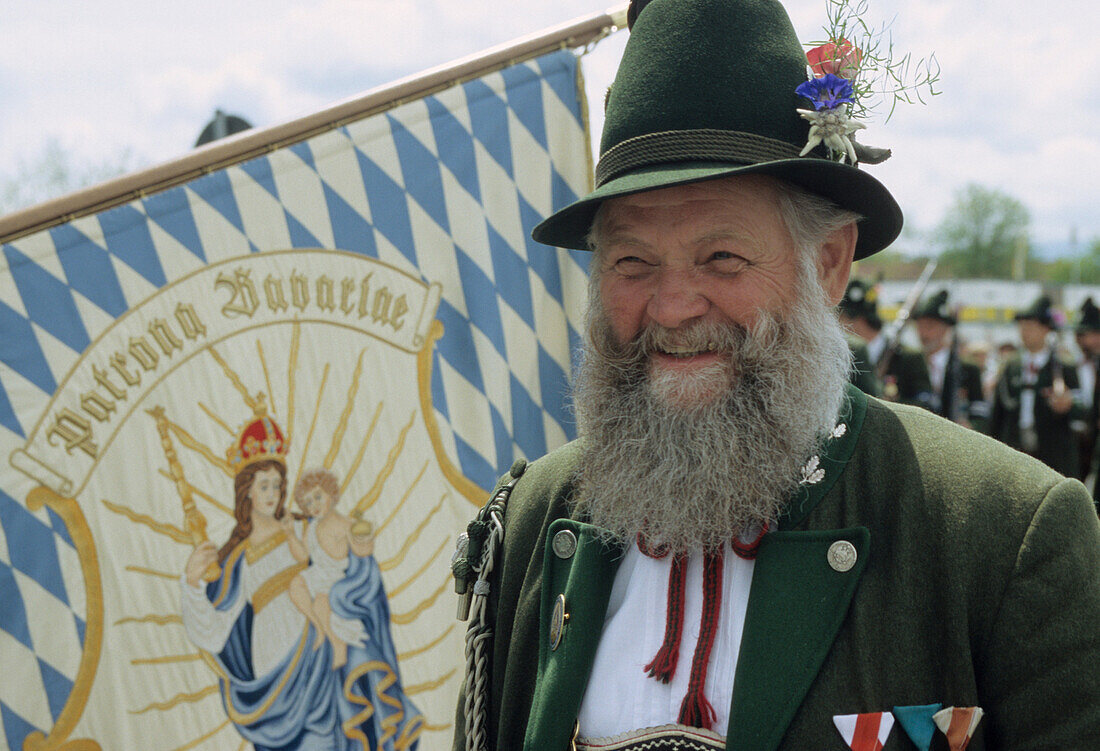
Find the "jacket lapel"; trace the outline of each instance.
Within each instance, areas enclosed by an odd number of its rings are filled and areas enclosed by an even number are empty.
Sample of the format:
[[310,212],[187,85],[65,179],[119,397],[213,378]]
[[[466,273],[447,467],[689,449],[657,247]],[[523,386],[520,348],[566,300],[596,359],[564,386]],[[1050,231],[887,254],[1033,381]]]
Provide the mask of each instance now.
[[837,481],[855,452],[866,414],[868,398],[850,385],[836,427],[818,455],[811,458],[804,467],[802,485],[776,532],[764,536],[756,560],[736,672],[726,749],[775,750],[819,671],[844,620],[867,559],[870,535],[866,528],[800,531],[804,522]]
[[542,595],[540,614],[538,672],[524,746],[529,751],[568,748],[603,626],[611,590],[623,550],[603,543],[596,537],[600,529],[588,524],[568,519],[558,519],[549,526],[544,557]]
[[[867,559],[870,535],[866,527],[838,530],[798,532],[782,531],[764,536],[756,561],[737,667],[726,748],[771,751],[777,747],[818,672],[845,617]],[[851,561],[851,550],[855,550],[855,561]]]

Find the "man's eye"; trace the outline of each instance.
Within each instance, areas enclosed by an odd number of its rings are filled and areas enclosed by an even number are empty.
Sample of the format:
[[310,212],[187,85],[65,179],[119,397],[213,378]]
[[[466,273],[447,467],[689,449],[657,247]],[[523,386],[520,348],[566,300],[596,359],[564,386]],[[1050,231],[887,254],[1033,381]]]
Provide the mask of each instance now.
[[624,256],[617,259],[614,263],[614,269],[619,272],[625,274],[637,274],[642,273],[649,269],[651,265],[640,257],[634,256]]
[[708,258],[708,263],[714,264],[717,268],[723,271],[737,271],[747,265],[747,261],[742,257],[734,253],[726,251],[718,251],[711,254]]

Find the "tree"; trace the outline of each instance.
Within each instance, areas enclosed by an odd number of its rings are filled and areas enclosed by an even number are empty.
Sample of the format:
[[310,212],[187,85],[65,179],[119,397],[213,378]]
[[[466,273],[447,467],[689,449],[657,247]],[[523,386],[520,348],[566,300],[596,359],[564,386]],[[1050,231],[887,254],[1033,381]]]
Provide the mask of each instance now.
[[1023,278],[1029,259],[1028,235],[1029,211],[1019,200],[1001,191],[972,183],[957,191],[952,205],[935,231],[935,238],[942,249],[939,258],[940,272],[956,278]]
[[56,139],[50,138],[37,155],[29,159],[20,159],[12,176],[0,175],[0,215],[28,207],[120,175],[132,169],[134,160],[130,151],[124,151],[93,164],[77,163],[71,155],[63,149]]

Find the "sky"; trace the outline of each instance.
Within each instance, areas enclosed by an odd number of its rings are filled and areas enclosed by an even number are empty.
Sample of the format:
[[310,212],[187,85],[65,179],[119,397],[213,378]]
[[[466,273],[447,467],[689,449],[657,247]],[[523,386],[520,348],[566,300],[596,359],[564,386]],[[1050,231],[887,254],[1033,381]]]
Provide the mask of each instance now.
[[[191,0],[187,2],[99,0],[0,0],[0,184],[34,162],[54,143],[79,167],[123,163],[134,169],[168,161],[187,152],[217,107],[261,127],[279,124],[400,78],[607,8],[600,0],[461,0],[314,0]],[[1100,100],[1095,83],[1100,6],[1085,0],[1003,0],[866,0],[863,17],[872,28],[888,24],[895,57],[934,55],[940,66],[939,94],[923,105],[901,105],[886,123],[883,109],[860,135],[861,142],[893,149],[889,162],[866,168],[889,188],[906,213],[906,231],[897,247],[910,253],[933,252],[931,234],[963,186],[974,182],[1020,199],[1030,211],[1032,245],[1044,256],[1082,252],[1100,237],[1100,192],[1093,177],[1100,174],[1100,142],[1088,124],[1100,125]],[[597,143],[603,92],[612,79],[628,32],[622,31],[601,42],[583,60]],[[822,39],[826,0],[787,0],[786,6],[802,42]]]

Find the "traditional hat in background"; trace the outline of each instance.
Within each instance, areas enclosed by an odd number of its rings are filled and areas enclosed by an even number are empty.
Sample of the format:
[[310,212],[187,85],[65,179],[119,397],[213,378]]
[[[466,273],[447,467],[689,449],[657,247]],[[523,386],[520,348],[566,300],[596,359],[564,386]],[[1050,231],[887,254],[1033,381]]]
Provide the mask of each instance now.
[[839,304],[840,312],[852,319],[863,318],[875,329],[881,329],[882,322],[878,312],[877,299],[878,295],[875,286],[864,280],[858,278],[854,278],[849,281],[843,298]]
[[949,294],[945,289],[939,291],[916,306],[912,314],[913,319],[926,318],[934,319],[955,327],[957,323],[957,313],[948,302]]
[[1075,327],[1078,332],[1092,331],[1100,331],[1100,308],[1097,308],[1091,297],[1087,297],[1080,308],[1080,317]]
[[1042,295],[1025,309],[1016,313],[1014,319],[1015,321],[1028,320],[1035,320],[1052,329],[1058,329],[1058,324],[1057,319],[1053,309],[1050,297],[1046,295]]

